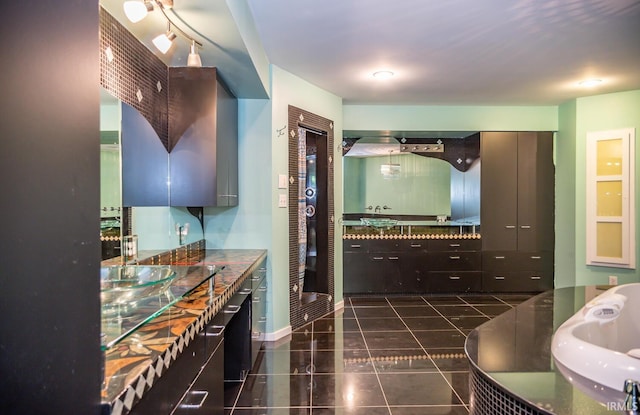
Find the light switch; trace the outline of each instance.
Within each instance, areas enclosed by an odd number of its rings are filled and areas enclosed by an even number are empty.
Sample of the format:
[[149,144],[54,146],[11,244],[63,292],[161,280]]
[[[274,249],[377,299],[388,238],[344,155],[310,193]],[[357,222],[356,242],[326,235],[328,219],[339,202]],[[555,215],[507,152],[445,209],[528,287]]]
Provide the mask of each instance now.
[[282,208],[286,208],[287,206],[287,195],[285,194],[279,194],[278,207]]
[[288,180],[287,175],[283,174],[279,174],[278,179],[278,188],[281,189],[286,189]]

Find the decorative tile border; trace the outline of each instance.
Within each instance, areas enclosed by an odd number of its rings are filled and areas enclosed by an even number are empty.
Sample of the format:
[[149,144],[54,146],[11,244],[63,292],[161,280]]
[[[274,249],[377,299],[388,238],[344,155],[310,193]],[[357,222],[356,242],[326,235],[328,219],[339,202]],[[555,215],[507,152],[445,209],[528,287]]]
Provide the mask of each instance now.
[[342,239],[346,240],[396,240],[415,239],[424,239],[445,240],[468,239],[472,240],[481,239],[481,234],[477,233],[475,234],[431,234],[401,235],[376,235],[344,234]]

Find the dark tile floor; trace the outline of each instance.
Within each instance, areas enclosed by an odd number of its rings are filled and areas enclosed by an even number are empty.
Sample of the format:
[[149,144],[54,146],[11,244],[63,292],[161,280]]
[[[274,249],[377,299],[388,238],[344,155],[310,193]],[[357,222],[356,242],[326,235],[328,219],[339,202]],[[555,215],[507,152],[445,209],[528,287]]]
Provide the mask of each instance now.
[[289,414],[322,415],[334,414],[373,415],[446,415],[468,414],[468,364],[463,348],[466,335],[474,328],[525,300],[529,295],[501,295],[362,297],[346,297],[344,309],[302,327],[283,340],[268,344],[260,354],[253,370],[243,383],[225,383],[225,415]]

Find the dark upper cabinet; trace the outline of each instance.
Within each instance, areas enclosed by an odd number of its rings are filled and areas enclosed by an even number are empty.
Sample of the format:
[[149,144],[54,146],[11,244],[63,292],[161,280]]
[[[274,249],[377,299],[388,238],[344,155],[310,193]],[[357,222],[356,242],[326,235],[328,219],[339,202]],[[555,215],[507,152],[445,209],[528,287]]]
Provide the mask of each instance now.
[[167,206],[169,202],[168,178],[169,174],[169,156],[165,147],[160,140],[156,132],[148,121],[135,109],[127,104],[121,103],[121,152],[122,174],[122,202],[124,207],[139,206]]
[[170,179],[170,206],[234,206],[238,204],[238,194],[237,99],[228,91],[219,78],[215,68],[169,68],[169,105]]
[[507,251],[511,250],[530,251],[553,250],[554,236],[554,170],[551,132],[482,132],[481,145],[481,203],[482,249],[486,251]]

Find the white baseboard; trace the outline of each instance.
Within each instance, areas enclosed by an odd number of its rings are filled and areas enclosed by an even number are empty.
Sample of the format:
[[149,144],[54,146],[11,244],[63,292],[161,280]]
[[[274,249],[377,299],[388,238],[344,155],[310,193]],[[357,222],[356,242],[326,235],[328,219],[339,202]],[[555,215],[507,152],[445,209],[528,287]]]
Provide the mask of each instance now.
[[292,333],[292,329],[290,325],[271,333],[265,333],[265,341],[276,341],[291,334]]
[[344,308],[344,300],[338,301],[340,302],[335,303],[334,307],[334,311],[336,311],[340,310]]

